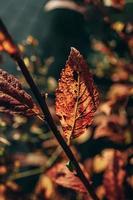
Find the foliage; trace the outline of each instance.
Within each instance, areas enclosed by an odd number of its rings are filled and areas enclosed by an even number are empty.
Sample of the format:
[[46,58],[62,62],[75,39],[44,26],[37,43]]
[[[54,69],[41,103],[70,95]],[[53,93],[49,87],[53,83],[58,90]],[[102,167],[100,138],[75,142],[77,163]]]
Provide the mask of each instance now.
[[[109,8],[113,12],[117,13],[124,12],[125,1],[86,1],[84,5],[91,6],[101,13],[101,18],[105,33],[99,31],[97,26],[90,34],[90,53],[87,58],[89,64],[89,68],[81,54],[73,47],[65,67],[61,74],[61,79],[57,82],[55,77],[47,77],[47,71],[54,59],[52,56],[43,62],[36,50],[38,47],[38,40],[30,36],[18,46],[19,50],[23,53],[25,62],[40,87],[49,93],[44,95],[55,122],[61,133],[70,146],[78,161],[82,162],[81,167],[87,179],[93,183],[96,193],[100,199],[115,200],[132,199],[133,179],[133,139],[132,135],[133,127],[133,81],[132,58],[133,48],[132,35],[133,27],[130,21],[125,22],[118,20],[112,20]],[[25,199],[30,200],[38,200],[42,199],[51,200],[89,200],[92,198],[87,196],[87,192],[75,171],[73,164],[68,160],[56,141],[43,118],[40,110],[32,97],[22,87],[28,88],[21,74],[17,78],[0,69],[0,111],[2,112],[0,120],[0,199],[3,200]],[[14,46],[10,45],[10,41],[6,41],[5,35],[0,34],[0,51],[6,50],[10,55],[19,51]],[[57,88],[55,93],[56,99],[53,98],[53,91]],[[101,97],[99,104],[99,93]],[[97,87],[93,84],[97,82]],[[100,21],[98,21],[101,27]]]
[[56,113],[58,116],[60,120],[63,130],[63,134],[64,134],[66,138],[68,143],[70,143],[70,139],[73,138],[77,137],[84,133],[87,126],[91,125],[93,117],[99,103],[99,95],[97,90],[93,82],[92,76],[88,70],[88,67],[83,58],[79,53],[78,51],[73,48],[72,49],[65,68],[62,72],[60,81],[59,82],[58,87],[56,91]]
[[26,115],[29,116],[39,115],[39,108],[37,108],[37,106],[33,101],[30,95],[29,95],[23,90],[21,85],[17,79],[13,76],[2,70],[0,70],[0,108],[1,112],[14,113],[22,114],[26,116]]

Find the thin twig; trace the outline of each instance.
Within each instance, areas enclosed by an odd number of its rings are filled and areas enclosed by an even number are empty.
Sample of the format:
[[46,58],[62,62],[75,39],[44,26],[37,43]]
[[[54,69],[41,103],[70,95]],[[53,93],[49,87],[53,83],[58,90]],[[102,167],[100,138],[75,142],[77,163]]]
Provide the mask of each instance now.
[[[77,174],[77,175],[87,190],[88,192],[94,200],[99,200],[94,190],[92,183],[89,182],[89,181],[84,174],[78,163],[78,162],[75,157],[69,146],[67,144],[57,128],[52,117],[45,100],[34,81],[29,72],[23,60],[18,52],[16,52],[10,56],[12,56],[12,57],[16,62],[20,68],[27,82],[39,105],[49,126],[57,140],[64,151],[69,160],[72,162],[74,167]],[[14,45],[13,41],[7,30],[2,21],[1,22],[3,28],[4,26],[3,30],[10,39],[10,40],[13,44]]]
[[9,180],[16,180],[21,178],[30,177],[28,176],[38,175],[43,173],[51,167],[53,167],[51,166],[55,163],[62,151],[62,148],[61,150],[60,145],[55,151],[53,154],[48,160],[45,166],[40,167],[35,169],[28,170],[23,172],[19,172],[15,173],[10,176],[9,175]]
[[94,191],[94,189],[92,185],[85,176],[76,159],[73,153],[70,148],[67,144],[57,128],[51,115],[49,111],[48,107],[44,98],[41,94],[38,88],[34,82],[27,68],[26,67],[24,62],[21,57],[18,54],[13,56],[14,60],[16,61],[20,68],[25,78],[31,89],[31,90],[35,97],[37,101],[41,108],[45,118],[49,126],[59,143],[63,149],[68,158],[73,164],[77,173],[77,175],[80,179],[94,200],[98,200],[98,198]]

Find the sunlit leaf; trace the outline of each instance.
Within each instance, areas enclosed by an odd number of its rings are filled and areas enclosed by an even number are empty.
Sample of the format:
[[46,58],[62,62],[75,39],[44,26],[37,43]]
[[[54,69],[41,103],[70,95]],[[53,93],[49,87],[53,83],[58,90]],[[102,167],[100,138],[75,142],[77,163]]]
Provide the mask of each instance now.
[[99,103],[99,95],[97,90],[94,84],[92,76],[88,69],[88,67],[85,61],[82,56],[76,49],[72,48],[67,62],[64,70],[62,71],[61,78],[58,83],[58,88],[56,92],[56,113],[60,120],[63,130],[64,135],[69,145],[71,139],[79,136],[84,133],[87,127],[92,124],[93,117]]

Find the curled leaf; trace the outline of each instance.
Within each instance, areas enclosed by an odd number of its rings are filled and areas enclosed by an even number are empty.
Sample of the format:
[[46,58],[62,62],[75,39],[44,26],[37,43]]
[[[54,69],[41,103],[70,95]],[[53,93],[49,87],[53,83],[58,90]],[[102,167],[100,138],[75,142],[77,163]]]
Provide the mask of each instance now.
[[33,101],[31,96],[23,90],[21,85],[19,81],[13,76],[4,71],[5,70],[0,69],[0,112],[4,112],[13,114],[15,113],[22,114],[28,116],[39,115],[40,111],[36,104]]
[[64,135],[69,145],[71,138],[75,138],[79,136],[84,133],[87,127],[92,124],[93,117],[99,103],[99,95],[93,81],[92,74],[89,72],[88,67],[85,61],[80,53],[76,49],[72,48],[67,62],[64,70],[62,70],[61,78],[58,83],[58,87],[56,91],[56,113],[60,120],[63,130]]

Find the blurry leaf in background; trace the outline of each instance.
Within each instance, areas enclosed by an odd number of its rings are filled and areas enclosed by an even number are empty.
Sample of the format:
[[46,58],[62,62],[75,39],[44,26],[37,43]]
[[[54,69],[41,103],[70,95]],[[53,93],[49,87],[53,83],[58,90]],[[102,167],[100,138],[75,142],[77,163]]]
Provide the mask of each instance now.
[[95,131],[94,138],[96,139],[102,137],[106,137],[111,140],[114,141],[119,142],[123,142],[125,140],[124,129],[127,123],[126,118],[124,115],[120,116],[116,115],[109,115],[111,116],[106,117],[104,121],[102,117],[101,120]]
[[10,143],[6,138],[2,137],[0,137],[0,143],[2,143],[6,145],[10,145]]
[[[61,185],[61,186],[69,188],[77,191],[78,192],[87,193],[86,189],[78,177],[75,173],[76,172],[72,172],[67,168],[65,163],[61,163],[57,164],[47,172],[47,175],[57,184]],[[81,167],[85,174],[87,178],[89,178],[87,173],[82,165],[81,166]]]
[[111,6],[118,9],[123,9],[126,2],[124,1],[126,0],[104,0],[104,4],[107,6]]
[[42,175],[39,180],[39,182],[38,182],[35,190],[35,194],[38,196],[39,196],[41,195],[43,199],[49,200],[53,199],[53,198],[55,195],[54,187],[52,182],[50,178],[48,176],[44,175]]
[[12,42],[8,35],[5,31],[3,27],[1,20],[0,22],[0,51],[5,51],[11,55],[18,53],[18,49],[17,48]]
[[110,104],[113,109],[113,106],[116,104],[118,104],[119,109],[120,107],[124,107],[126,104],[127,100],[130,95],[132,91],[132,86],[129,86],[125,84],[113,84],[110,88],[107,94],[107,98],[110,100]]
[[126,175],[124,169],[126,156],[124,159],[124,155],[121,152],[117,151],[115,151],[114,154],[114,156],[112,160],[109,164],[105,171],[104,176],[103,183],[105,188],[106,194],[106,198],[107,196],[108,200],[116,200],[120,199],[121,200],[125,200],[124,193],[124,189],[123,185],[125,176]]

